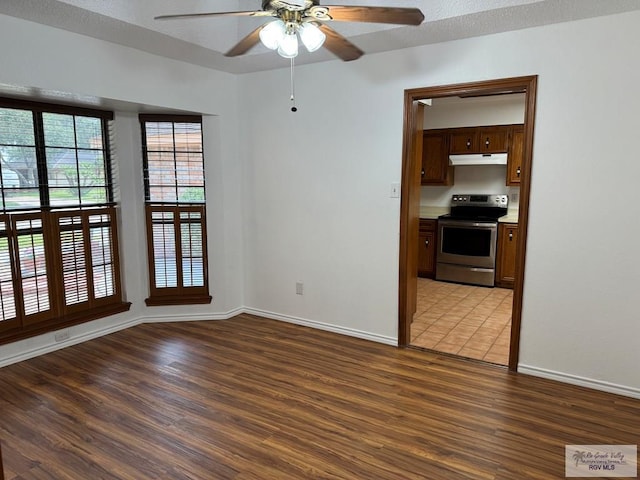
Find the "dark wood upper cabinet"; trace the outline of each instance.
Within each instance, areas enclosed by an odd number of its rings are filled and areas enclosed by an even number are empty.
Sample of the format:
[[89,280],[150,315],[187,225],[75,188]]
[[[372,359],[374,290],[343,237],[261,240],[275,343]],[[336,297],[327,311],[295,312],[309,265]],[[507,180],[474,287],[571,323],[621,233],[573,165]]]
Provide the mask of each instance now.
[[424,132],[423,139],[421,185],[451,186],[454,182],[454,174],[453,167],[449,166],[449,130],[429,130]]
[[503,153],[508,152],[510,134],[512,125],[497,125],[495,126],[469,127],[449,129],[450,147],[449,153],[454,154]]
[[479,153],[506,153],[508,150],[509,135],[511,128],[508,126],[498,126],[496,127],[484,127],[479,129],[478,134],[478,147]]
[[508,155],[507,173],[506,184],[509,186],[516,186],[520,185],[521,178],[522,164],[524,156],[524,125],[515,125],[512,129]]
[[477,153],[478,149],[478,132],[476,128],[459,128],[457,129],[450,129],[450,144],[449,153],[454,154]]

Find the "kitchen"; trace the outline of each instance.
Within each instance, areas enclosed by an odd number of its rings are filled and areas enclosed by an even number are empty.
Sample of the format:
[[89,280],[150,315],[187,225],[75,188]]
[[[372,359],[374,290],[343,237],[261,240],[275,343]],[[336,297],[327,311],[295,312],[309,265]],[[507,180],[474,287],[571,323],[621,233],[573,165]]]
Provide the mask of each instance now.
[[419,236],[418,241],[418,286],[416,308],[411,327],[411,341],[410,345],[502,365],[508,364],[511,335],[511,318],[515,272],[521,164],[523,150],[525,93],[437,98],[421,101],[424,107]]

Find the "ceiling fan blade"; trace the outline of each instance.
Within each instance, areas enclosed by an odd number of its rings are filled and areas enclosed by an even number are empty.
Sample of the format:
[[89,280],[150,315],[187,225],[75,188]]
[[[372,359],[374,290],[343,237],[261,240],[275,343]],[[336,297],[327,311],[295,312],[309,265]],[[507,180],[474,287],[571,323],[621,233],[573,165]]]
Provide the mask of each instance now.
[[260,40],[259,33],[265,25],[261,25],[254,30],[245,37],[230,50],[223,55],[228,57],[232,57],[241,55],[245,53],[257,44]]
[[275,16],[275,12],[270,10],[266,11],[246,11],[224,12],[196,13],[180,14],[162,15],[154,17],[155,20],[189,19],[211,17],[238,16],[254,16],[258,17],[267,16]]
[[350,6],[321,5],[321,7],[329,10],[328,15],[330,19],[335,21],[356,22],[381,23],[407,25],[419,25],[424,21],[424,16],[420,9],[416,8],[384,7]]
[[317,27],[327,36],[323,46],[340,58],[345,61],[351,61],[359,58],[365,53],[359,48],[337,32],[331,28],[324,24],[321,24]]

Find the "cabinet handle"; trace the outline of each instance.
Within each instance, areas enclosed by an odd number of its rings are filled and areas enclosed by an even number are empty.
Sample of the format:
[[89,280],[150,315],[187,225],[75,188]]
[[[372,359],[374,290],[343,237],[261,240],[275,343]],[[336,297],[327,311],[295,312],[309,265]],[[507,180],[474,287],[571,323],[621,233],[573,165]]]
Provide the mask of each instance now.
[[427,246],[428,248],[429,244],[429,240],[425,240],[425,246]]
[[471,145],[471,139],[467,139],[466,145],[467,149],[470,149]]
[[509,241],[512,241],[513,239],[513,233],[514,232],[510,231],[508,237],[509,235]]
[[424,176],[425,174],[424,168],[422,171],[421,169],[421,176]]
[[489,137],[487,137],[485,142],[485,146],[488,148],[490,144]]
[[520,165],[518,168],[517,166],[516,173],[517,177],[520,177],[521,171]]

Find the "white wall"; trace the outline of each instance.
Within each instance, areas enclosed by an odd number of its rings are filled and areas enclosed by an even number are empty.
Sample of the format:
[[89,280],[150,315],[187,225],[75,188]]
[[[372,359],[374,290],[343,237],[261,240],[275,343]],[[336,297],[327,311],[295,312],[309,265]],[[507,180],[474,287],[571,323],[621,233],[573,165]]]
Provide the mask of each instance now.
[[525,95],[521,93],[507,95],[461,98],[457,97],[437,98],[432,100],[431,105],[425,105],[423,129],[428,129],[483,126],[488,125],[503,125],[524,123]]
[[[207,159],[209,227],[214,304],[187,309],[146,308],[141,302],[146,295],[144,253],[139,231],[141,187],[135,115],[123,111],[116,116],[123,206],[122,230],[128,299],[134,302],[133,311],[81,327],[103,332],[143,318],[217,318],[245,305],[251,311],[392,343],[397,337],[399,199],[389,198],[390,184],[401,179],[403,89],[533,74],[539,74],[539,81],[521,348],[520,370],[640,396],[640,378],[634,368],[640,363],[640,323],[632,301],[640,281],[640,258],[637,247],[639,209],[635,196],[640,167],[634,156],[640,96],[640,70],[633,60],[640,40],[640,13],[632,13],[367,56],[353,63],[331,62],[300,67],[296,72],[298,113],[289,112],[289,71],[281,70],[235,77],[0,15],[0,43],[3,47],[0,83],[76,94],[81,98],[104,98],[216,115],[204,121]],[[0,348],[0,360],[42,348],[47,340],[37,338]],[[294,295],[296,281],[304,281],[305,295]],[[75,340],[92,331],[73,331]]]
[[[242,76],[243,133],[253,141],[244,149],[246,196],[246,304],[258,311],[275,312],[283,318],[324,322],[344,331],[361,330],[387,339],[397,338],[398,232],[399,202],[389,197],[389,184],[401,178],[403,89],[534,74],[539,74],[539,80],[520,356],[520,370],[640,396],[640,376],[634,367],[640,363],[640,322],[632,300],[640,283],[640,256],[637,252],[640,211],[635,194],[640,167],[635,154],[637,114],[640,109],[640,67],[633,61],[640,38],[640,13],[631,13],[367,56],[353,63],[332,62],[301,67],[296,70],[298,113],[288,112],[288,70],[267,72]],[[305,296],[295,296],[294,282],[305,281]]]
[[[129,312],[73,327],[68,344],[144,321],[225,318],[240,310],[244,302],[243,293],[242,215],[241,168],[238,155],[237,85],[234,76],[140,52],[135,50],[10,17],[0,15],[0,43],[3,47],[0,80],[4,91],[26,92],[37,100],[77,101],[98,108],[115,109],[115,150],[120,201],[120,230],[125,298],[133,304]],[[215,301],[210,305],[189,306],[188,310],[174,307],[145,307],[144,300],[148,295],[146,248],[144,228],[140,130],[137,111],[160,113],[165,110],[203,113],[203,139],[206,158],[209,267],[210,287]],[[52,333],[0,347],[0,366],[56,347]]]

